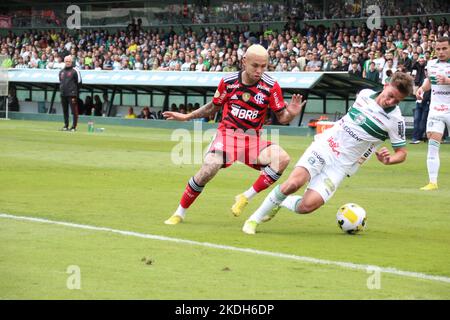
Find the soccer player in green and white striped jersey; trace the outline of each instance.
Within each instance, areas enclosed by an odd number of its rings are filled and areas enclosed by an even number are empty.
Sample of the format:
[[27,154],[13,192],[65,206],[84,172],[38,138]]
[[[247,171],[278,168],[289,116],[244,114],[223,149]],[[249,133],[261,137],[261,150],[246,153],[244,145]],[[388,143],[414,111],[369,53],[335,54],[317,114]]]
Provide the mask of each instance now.
[[438,186],[437,181],[440,164],[439,151],[442,138],[446,126],[450,131],[450,43],[449,37],[441,37],[437,39],[435,49],[438,58],[427,63],[427,78],[422,85],[417,91],[416,95],[418,99],[422,100],[424,91],[431,90],[431,98],[427,123],[428,150],[427,159],[427,166],[429,178],[429,183],[420,189],[426,191],[437,190]]
[[[309,146],[295,166],[287,181],[272,190],[261,205],[245,223],[242,230],[248,234],[254,234],[259,223],[270,220],[278,211],[281,205],[297,213],[305,214],[315,211],[331,198],[344,178],[355,173],[361,164],[365,161],[375,152],[378,160],[385,165],[402,163],[406,158],[405,121],[397,104],[413,92],[413,78],[405,73],[396,72],[392,78],[391,82],[385,86],[382,92],[378,92],[368,89],[363,90],[358,94],[354,104],[347,114],[331,128],[326,130],[321,134],[315,136],[315,141]],[[394,153],[392,154],[385,146],[376,151],[386,138],[390,140]],[[308,187],[302,197],[291,195],[307,183]]]

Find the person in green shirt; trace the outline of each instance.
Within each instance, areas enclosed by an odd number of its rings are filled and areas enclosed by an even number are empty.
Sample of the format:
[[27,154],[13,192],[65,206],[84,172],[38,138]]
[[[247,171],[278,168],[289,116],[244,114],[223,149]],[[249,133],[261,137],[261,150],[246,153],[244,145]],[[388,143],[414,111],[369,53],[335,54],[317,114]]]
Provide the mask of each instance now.
[[225,67],[223,68],[223,72],[233,72],[237,71],[237,67],[233,64],[233,62],[232,58],[228,58],[227,61],[227,63]]
[[40,69],[46,69],[47,63],[47,57],[45,53],[43,53],[41,58],[38,62],[37,67]]
[[3,61],[2,63],[2,67],[5,68],[12,68],[13,66],[13,61],[8,53],[6,48],[3,48],[1,52],[2,55],[7,56]]

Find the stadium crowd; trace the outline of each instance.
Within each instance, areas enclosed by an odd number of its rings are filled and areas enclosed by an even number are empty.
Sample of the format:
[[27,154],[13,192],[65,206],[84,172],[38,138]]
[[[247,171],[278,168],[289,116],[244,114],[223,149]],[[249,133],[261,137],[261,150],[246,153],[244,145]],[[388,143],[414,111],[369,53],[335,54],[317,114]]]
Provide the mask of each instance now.
[[[370,6],[375,5],[379,7],[381,16],[404,16],[446,13],[450,12],[450,3],[444,0],[422,1],[384,0],[326,0],[322,1],[306,0],[292,0],[254,1],[223,1],[212,3],[201,1],[188,1],[166,4],[156,2],[151,4],[137,1],[133,3],[133,6],[125,7],[119,3],[107,3],[94,9],[87,3],[80,3],[79,6],[84,26],[117,25],[124,25],[133,18],[142,17],[145,26],[178,25],[232,23],[287,21],[293,17],[299,20],[362,18],[372,15],[374,11],[366,10]],[[67,17],[67,8],[69,4],[63,0],[49,7],[42,4],[24,4],[18,7],[9,7],[5,10],[0,8],[0,16],[12,25],[9,27],[35,28],[62,27]]]
[[390,73],[399,70],[410,72],[420,59],[427,61],[434,57],[434,42],[437,37],[449,34],[449,25],[444,17],[437,21],[433,19],[411,21],[404,19],[391,26],[383,25],[380,29],[371,31],[363,25],[359,26],[334,23],[330,28],[308,25],[300,30],[294,20],[290,20],[281,32],[268,29],[252,32],[247,24],[234,29],[226,28],[202,28],[199,33],[187,28],[177,34],[172,27],[165,31],[161,29],[149,29],[142,27],[140,20],[132,22],[127,29],[113,33],[101,30],[92,31],[83,29],[70,34],[67,30],[33,31],[17,35],[10,32],[0,38],[1,54],[8,57],[3,62],[4,67],[23,68],[60,69],[64,67],[63,58],[68,55],[72,55],[77,69],[102,70],[217,71],[227,72],[239,70],[247,47],[253,43],[260,43],[269,50],[269,71],[291,72],[302,71],[346,71],[375,81],[386,82]]

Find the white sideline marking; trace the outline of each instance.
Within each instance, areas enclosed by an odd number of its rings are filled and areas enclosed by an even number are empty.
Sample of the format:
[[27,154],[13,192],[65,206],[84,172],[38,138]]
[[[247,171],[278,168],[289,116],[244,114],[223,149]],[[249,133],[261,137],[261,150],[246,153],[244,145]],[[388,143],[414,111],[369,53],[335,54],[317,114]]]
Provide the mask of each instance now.
[[298,261],[316,264],[336,266],[348,269],[368,271],[366,270],[376,270],[380,272],[402,276],[450,283],[450,277],[438,276],[415,272],[399,270],[395,268],[389,268],[345,262],[327,260],[281,253],[260,250],[248,248],[242,248],[205,242],[201,242],[183,239],[141,233],[87,225],[56,221],[46,219],[12,215],[0,213],[0,218],[29,221],[64,226],[68,227],[88,230],[109,232],[123,235],[154,240],[167,241],[211,248],[240,252],[249,253]]

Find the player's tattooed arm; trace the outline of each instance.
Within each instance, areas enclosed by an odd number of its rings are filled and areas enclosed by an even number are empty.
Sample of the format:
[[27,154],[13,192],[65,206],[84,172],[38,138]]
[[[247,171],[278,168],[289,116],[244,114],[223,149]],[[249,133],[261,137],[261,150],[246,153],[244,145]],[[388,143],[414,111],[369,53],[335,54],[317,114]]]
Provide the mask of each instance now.
[[193,119],[202,118],[208,117],[215,114],[220,108],[220,106],[218,106],[212,103],[212,101],[194,111],[188,115],[190,119],[189,120]]
[[200,108],[188,114],[184,114],[177,112],[167,111],[163,113],[163,116],[168,120],[186,121],[189,120],[208,117],[215,114],[220,108],[221,107],[216,105],[211,102],[209,102]]

